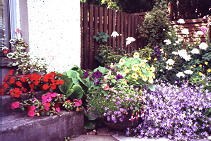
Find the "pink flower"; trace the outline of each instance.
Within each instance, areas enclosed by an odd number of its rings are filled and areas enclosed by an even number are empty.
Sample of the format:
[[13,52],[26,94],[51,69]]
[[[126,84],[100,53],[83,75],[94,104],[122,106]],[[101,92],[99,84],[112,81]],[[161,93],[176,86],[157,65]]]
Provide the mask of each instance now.
[[60,112],[60,107],[57,107],[55,108],[56,112]]
[[52,99],[50,94],[48,93],[43,95],[42,96],[42,103],[52,102],[51,101]]
[[55,98],[57,95],[57,93],[49,93],[52,98]]
[[33,117],[35,116],[35,111],[36,107],[34,106],[28,106],[28,116]]
[[82,100],[80,99],[81,100],[75,99],[73,101],[75,105],[73,105],[78,107],[82,105]]
[[50,109],[50,103],[43,103],[44,109],[47,111],[51,110]]
[[12,110],[19,108],[20,106],[20,102],[16,101],[16,102],[11,103],[11,109],[14,109]]
[[105,90],[109,90],[109,85],[105,85],[103,89]]

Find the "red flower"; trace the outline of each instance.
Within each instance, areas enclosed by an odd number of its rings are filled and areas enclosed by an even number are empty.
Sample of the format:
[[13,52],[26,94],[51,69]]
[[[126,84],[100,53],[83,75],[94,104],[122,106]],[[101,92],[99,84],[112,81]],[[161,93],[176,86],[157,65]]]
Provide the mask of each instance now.
[[82,100],[80,99],[81,100],[75,99],[73,101],[75,105],[73,105],[78,107],[82,105]]
[[19,108],[20,106],[20,102],[16,101],[16,102],[11,103],[11,109],[14,109],[12,110]]
[[11,77],[9,81],[9,84],[14,84],[15,82],[15,77]]
[[17,81],[16,84],[18,87],[22,87],[22,83],[19,81]]
[[2,53],[3,51],[3,55],[4,53],[5,55],[9,53],[11,51],[8,49],[3,49]]
[[56,83],[56,85],[63,85],[64,84],[64,80],[57,80]]
[[43,103],[44,109],[47,111],[51,110],[50,109],[51,104],[48,102],[47,103]]
[[33,117],[35,116],[35,111],[36,107],[34,106],[28,106],[28,116]]
[[56,75],[56,73],[55,72],[51,72],[43,76],[43,80],[44,82],[48,82],[50,80],[54,80]]
[[11,89],[9,92],[12,97],[19,98],[22,93],[22,91],[18,88],[13,88],[15,89]]
[[50,85],[51,89],[52,90],[56,90],[57,86],[58,85],[52,84]]
[[8,73],[8,75],[11,75],[9,76],[14,75],[15,70],[9,70]]
[[4,83],[3,86],[4,89],[8,89],[9,87],[10,86],[6,83]]
[[22,82],[26,82],[28,78],[27,76],[23,76],[21,77],[20,78],[21,83]]
[[0,95],[4,95],[5,90],[1,87],[0,88]]
[[47,90],[51,87],[47,84],[44,84],[42,87],[43,90]]
[[41,78],[41,75],[37,73],[34,73],[30,75],[29,78],[32,82],[36,82],[37,84],[37,80],[39,82]]

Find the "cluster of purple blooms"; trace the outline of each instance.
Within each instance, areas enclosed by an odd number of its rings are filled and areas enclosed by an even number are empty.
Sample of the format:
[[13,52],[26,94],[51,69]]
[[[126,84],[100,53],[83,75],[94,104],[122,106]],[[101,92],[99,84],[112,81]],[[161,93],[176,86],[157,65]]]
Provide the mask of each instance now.
[[126,134],[129,135],[133,135],[135,134],[142,138],[143,137],[155,138],[158,137],[165,137],[174,140],[183,141],[194,140],[202,138],[207,138],[211,133],[210,125],[211,119],[205,114],[206,110],[211,108],[211,93],[199,87],[193,88],[185,84],[180,87],[174,86],[169,84],[165,84],[161,83],[163,84],[156,85],[156,90],[150,92],[145,90],[143,93],[143,97],[145,105],[144,108],[144,115],[141,117],[143,121],[139,126],[133,129],[128,128]]

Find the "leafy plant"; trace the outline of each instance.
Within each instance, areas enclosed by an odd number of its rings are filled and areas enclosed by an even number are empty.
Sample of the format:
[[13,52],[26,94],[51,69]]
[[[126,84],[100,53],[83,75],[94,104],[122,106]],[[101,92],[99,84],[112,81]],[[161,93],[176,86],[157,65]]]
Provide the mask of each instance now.
[[73,68],[63,74],[61,77],[64,81],[64,84],[59,87],[60,91],[68,97],[80,99],[83,97],[84,93],[84,91],[81,85],[84,84],[83,80],[81,79],[82,71],[82,70],[77,67],[73,67]]
[[47,67],[46,69],[46,64],[45,64],[43,59],[41,58],[39,58],[31,57],[27,51],[28,47],[28,45],[22,40],[24,39],[12,39],[10,42],[14,49],[14,51],[7,54],[7,56],[10,60],[11,58],[11,64],[10,62],[9,66],[17,66],[17,72],[21,74],[28,74],[33,72],[37,72],[46,73]]
[[100,44],[104,44],[108,42],[109,36],[107,33],[103,32],[98,32],[100,33],[96,33],[98,34],[93,37],[96,42]]

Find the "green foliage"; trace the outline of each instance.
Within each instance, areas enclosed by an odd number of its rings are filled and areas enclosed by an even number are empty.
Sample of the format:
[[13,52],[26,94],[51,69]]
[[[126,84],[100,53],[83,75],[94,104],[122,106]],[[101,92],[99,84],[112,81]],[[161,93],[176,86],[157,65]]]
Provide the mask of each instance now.
[[104,44],[108,42],[109,36],[107,33],[103,32],[98,32],[100,33],[96,33],[98,34],[93,37],[96,42],[100,44]]
[[138,29],[139,37],[141,38],[145,38],[151,46],[161,45],[166,38],[167,38],[167,34],[170,30],[170,23],[167,16],[167,11],[163,9],[160,9],[160,7],[157,7],[155,6],[152,11],[148,12],[145,16],[144,22],[142,24],[138,25]]
[[82,98],[84,94],[84,90],[83,90],[82,86],[84,83],[82,79],[81,80],[82,73],[81,75],[82,71],[82,70],[76,67],[73,68],[63,74],[61,77],[64,81],[64,84],[59,87],[60,91],[68,97],[73,98],[80,99]]
[[112,49],[112,47],[105,45],[100,45],[97,52],[95,56],[95,58],[100,64],[101,65],[103,66],[108,65],[112,63],[115,63],[119,61],[121,57],[123,57],[125,52],[124,50],[120,50],[114,51],[116,50]]

